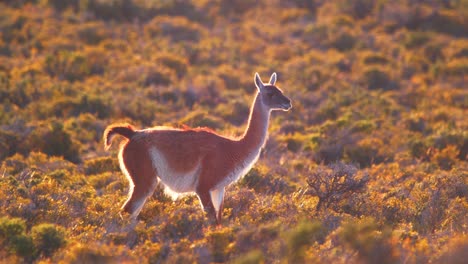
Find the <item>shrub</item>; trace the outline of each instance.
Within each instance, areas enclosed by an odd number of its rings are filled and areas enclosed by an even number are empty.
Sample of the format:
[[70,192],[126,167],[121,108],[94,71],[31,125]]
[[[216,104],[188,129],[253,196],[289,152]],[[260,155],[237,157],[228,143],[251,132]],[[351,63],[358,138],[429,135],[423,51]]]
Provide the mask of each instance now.
[[362,60],[363,64],[368,65],[385,65],[389,63],[391,61],[385,55],[377,53],[369,53],[365,55]]
[[367,174],[361,175],[357,175],[357,168],[351,165],[340,163],[334,163],[328,167],[320,166],[313,170],[308,177],[307,182],[309,189],[307,193],[310,195],[317,196],[319,200],[317,206],[317,210],[319,211],[324,208],[332,206],[336,209],[339,201],[346,199],[354,193],[358,192],[362,192],[366,189],[366,185],[369,179]]
[[67,1],[57,0],[45,0],[46,3],[59,11],[63,11],[68,8],[73,8],[76,12],[79,8],[81,0],[71,0]]
[[248,172],[241,180],[241,184],[256,191],[256,192],[269,194],[276,193],[281,193],[285,194],[287,193],[291,193],[293,189],[283,178],[271,172],[265,167],[257,165]]
[[452,77],[456,76],[463,77],[467,75],[468,73],[468,59],[466,58],[463,58],[459,59],[455,59],[451,60],[445,64],[437,64],[434,68],[434,72],[436,76],[445,77]]
[[235,100],[234,102],[230,102],[227,104],[219,104],[216,108],[215,112],[220,114],[223,119],[227,121],[236,126],[240,126],[246,123],[247,120],[249,115],[250,109],[248,105],[244,102],[240,100]]
[[13,155],[16,151],[17,147],[19,143],[19,139],[18,135],[14,133],[9,131],[5,131],[1,129],[0,130],[0,149],[2,149],[2,152],[0,152],[0,161],[1,161],[9,156]]
[[444,49],[444,53],[448,59],[455,59],[468,58],[468,40],[464,39],[456,39],[449,43],[449,45]]
[[411,49],[418,48],[424,45],[430,41],[432,36],[428,33],[424,32],[420,32],[416,31],[418,32],[410,32],[407,34],[403,44],[407,48]]
[[109,157],[98,157],[100,158],[96,158],[89,160],[85,160],[84,165],[85,173],[89,175],[96,174],[100,174],[105,172],[114,171],[118,171],[119,169],[116,159]]
[[252,264],[265,263],[265,258],[263,253],[259,250],[252,250],[246,254],[239,257],[232,262],[235,264]]
[[171,213],[170,217],[162,226],[162,230],[165,235],[170,238],[174,240],[179,240],[188,236],[199,236],[202,231],[203,227],[206,222],[205,214],[201,211],[199,207],[185,205],[187,206],[178,207]]
[[448,145],[448,146],[441,150],[436,150],[434,154],[433,155],[431,160],[438,164],[439,167],[444,170],[450,170],[456,162],[460,151],[458,150],[456,146],[450,145]]
[[447,246],[442,255],[438,258],[438,263],[442,263],[461,264],[465,263],[468,258],[468,238],[466,234],[458,235],[449,239]]
[[91,13],[98,19],[111,20],[116,20],[121,21],[130,20],[138,16],[138,14],[141,14],[139,9],[135,2],[137,1],[127,0],[91,0],[87,1],[81,1],[82,8]]
[[48,117],[63,117],[65,118],[70,117],[77,116],[83,113],[90,113],[95,115],[99,118],[103,118],[108,117],[111,112],[110,106],[104,101],[102,97],[83,95],[75,98],[64,97],[51,102],[49,108],[44,109],[44,114]]
[[224,86],[226,89],[233,90],[237,90],[242,89],[246,90],[249,94],[252,92],[252,86],[250,82],[250,79],[242,78],[244,77],[240,71],[232,67],[225,64],[223,64],[218,67],[216,71],[217,76],[224,82]]
[[62,228],[56,226],[53,224],[44,223],[46,224],[40,224],[32,227],[31,232],[32,239],[35,246],[38,251],[38,253],[43,255],[49,257],[57,250],[62,247],[66,244],[65,234]]
[[156,57],[155,61],[174,71],[178,78],[180,78],[184,77],[188,70],[188,62],[186,58],[173,54],[161,54]]
[[63,79],[73,82],[82,80],[91,74],[91,66],[88,62],[87,58],[84,53],[78,52],[74,52],[64,50],[66,51],[60,51],[55,54],[50,54],[45,58],[44,67],[45,72],[47,73],[52,77],[56,77],[62,80]]
[[[105,27],[106,26],[101,23],[93,22],[89,22],[91,23],[81,24],[77,31],[78,37],[86,43],[90,45],[96,45],[108,37],[108,34],[105,28]],[[99,54],[102,56],[103,54],[104,53]]]
[[186,125],[190,127],[207,127],[213,129],[219,129],[223,127],[222,121],[217,118],[210,115],[206,112],[202,111],[193,111],[179,121],[179,123]]
[[288,232],[287,237],[288,252],[288,256],[290,263],[304,263],[305,254],[306,250],[316,242],[322,242],[326,236],[326,232],[324,228],[320,222],[310,222],[305,220],[297,224],[293,229]]
[[365,263],[397,263],[398,257],[398,253],[391,242],[391,234],[390,230],[386,228],[382,229],[376,224],[375,220],[367,218],[362,220],[345,223],[340,231],[340,236],[343,241],[353,249],[357,251],[359,258]]
[[450,145],[455,146],[459,151],[457,158],[461,160],[467,160],[468,156],[468,134],[466,131],[454,130],[444,130],[440,131],[431,137],[432,142],[433,140],[434,147],[440,150],[444,149]]
[[434,12],[429,16],[428,16],[425,22],[421,27],[425,30],[429,30],[437,32],[442,33],[448,34],[457,37],[466,37],[466,32],[468,32],[468,24],[466,20],[462,18],[464,16],[450,11],[441,10]]
[[26,235],[26,224],[24,220],[20,218],[16,218],[2,217],[0,220],[0,246],[9,250],[9,252],[26,258],[31,260],[34,254],[34,250],[32,241],[31,237]]
[[353,0],[351,1],[338,1],[337,5],[342,9],[342,11],[356,19],[362,19],[369,15],[370,15],[373,10],[375,3],[374,1],[370,0]]
[[322,162],[326,164],[328,164],[339,161],[343,156],[344,150],[344,146],[343,142],[342,142],[328,138],[324,140],[320,140],[318,148],[316,149],[315,156],[315,160],[318,162]]
[[4,217],[0,218],[0,237],[4,242],[7,241],[12,238],[25,233],[26,229],[26,224],[24,220],[20,218],[15,218]]
[[233,15],[241,15],[247,12],[254,7],[258,5],[258,2],[254,0],[222,0],[220,1],[215,1],[220,4],[219,5],[221,14],[226,16]]
[[213,260],[215,262],[224,262],[227,260],[230,253],[229,246],[231,242],[232,242],[234,238],[233,236],[232,229],[226,227],[221,229],[209,231],[206,235],[207,238],[211,247]]
[[64,260],[67,263],[77,264],[86,263],[114,263],[119,262],[130,263],[135,262],[135,259],[130,258],[128,255],[128,250],[125,250],[123,246],[94,244],[83,244],[79,243],[72,246],[67,250]]
[[427,160],[430,158],[429,154],[430,146],[426,141],[418,139],[411,139],[409,143],[409,148],[410,152],[413,157],[418,158],[425,160]]
[[330,41],[330,46],[342,52],[352,50],[356,44],[358,42],[357,41],[356,37],[351,34],[347,32],[343,32],[338,34],[335,38]]
[[79,150],[79,146],[72,139],[69,133],[63,129],[63,124],[57,121],[53,121],[49,124],[38,127],[31,133],[26,141],[22,143],[19,149],[23,152],[40,151],[46,154],[54,156],[61,156],[70,161],[75,162],[80,162]]
[[354,163],[358,163],[362,167],[368,167],[374,164],[381,163],[390,158],[388,154],[384,154],[383,151],[385,149],[384,144],[380,138],[364,138],[356,143],[345,147],[344,152],[346,160]]
[[168,68],[164,67],[153,66],[149,66],[145,69],[146,71],[144,76],[143,74],[143,79],[142,84],[143,86],[158,85],[166,86],[171,84],[174,79],[175,81],[174,71]]
[[381,89],[386,90],[394,89],[396,87],[396,83],[392,80],[391,74],[386,69],[378,67],[370,67],[365,69],[362,75],[361,79],[363,83],[368,89],[373,90]]
[[175,72],[171,69],[161,64],[156,64],[145,62],[138,65],[129,67],[117,75],[117,80],[121,82],[127,82],[132,83],[136,82],[143,86],[149,86],[153,85],[158,86],[166,86],[172,83],[176,79]]
[[197,42],[201,39],[204,34],[203,27],[196,23],[187,19],[187,18],[179,16],[178,17],[164,16],[157,16],[147,23],[144,29],[146,33],[151,37],[155,37],[162,36],[166,37],[175,42],[184,41],[188,41]]

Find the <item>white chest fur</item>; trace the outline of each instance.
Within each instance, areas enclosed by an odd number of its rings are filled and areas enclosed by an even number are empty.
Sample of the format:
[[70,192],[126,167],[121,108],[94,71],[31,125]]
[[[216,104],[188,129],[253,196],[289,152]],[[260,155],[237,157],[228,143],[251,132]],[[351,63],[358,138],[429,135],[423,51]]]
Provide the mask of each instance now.
[[169,165],[164,156],[156,147],[149,148],[149,153],[154,167],[160,180],[165,187],[165,192],[169,195],[175,200],[181,193],[194,192],[198,181],[198,177],[200,173],[200,164],[190,171],[184,172],[182,173],[174,171]]

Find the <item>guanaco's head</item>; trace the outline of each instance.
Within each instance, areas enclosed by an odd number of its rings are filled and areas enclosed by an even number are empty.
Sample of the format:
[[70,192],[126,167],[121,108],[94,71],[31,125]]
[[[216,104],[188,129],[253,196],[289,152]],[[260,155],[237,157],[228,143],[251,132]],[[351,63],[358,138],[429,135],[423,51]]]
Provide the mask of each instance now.
[[271,110],[280,110],[287,111],[292,108],[291,100],[283,94],[282,90],[275,85],[277,78],[276,72],[271,75],[269,83],[263,83],[258,73],[255,73],[255,77],[254,80],[259,92],[259,96],[261,96],[262,103],[265,105]]

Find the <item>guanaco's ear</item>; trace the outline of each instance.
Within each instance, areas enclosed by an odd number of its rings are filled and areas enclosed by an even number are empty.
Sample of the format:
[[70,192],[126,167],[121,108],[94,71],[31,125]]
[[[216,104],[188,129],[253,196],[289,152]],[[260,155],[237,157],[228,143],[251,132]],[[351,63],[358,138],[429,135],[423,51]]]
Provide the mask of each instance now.
[[269,84],[271,85],[275,85],[277,79],[277,75],[275,71],[271,76],[270,79]]
[[255,79],[254,77],[255,84],[259,91],[263,90],[264,86],[263,82],[262,82],[260,77],[257,71],[255,74]]

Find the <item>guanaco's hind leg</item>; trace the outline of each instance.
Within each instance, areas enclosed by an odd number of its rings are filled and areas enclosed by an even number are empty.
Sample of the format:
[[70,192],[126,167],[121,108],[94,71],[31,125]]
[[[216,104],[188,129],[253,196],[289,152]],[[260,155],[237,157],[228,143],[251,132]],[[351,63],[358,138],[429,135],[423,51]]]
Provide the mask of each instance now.
[[132,219],[136,219],[145,203],[148,197],[153,193],[154,189],[155,188],[149,188],[146,186],[139,185],[135,185],[135,187],[134,188],[129,190],[128,198],[124,205],[123,204],[122,210],[130,214]]
[[158,180],[156,176],[156,173],[147,155],[140,156],[137,161],[131,148],[126,150],[122,156],[121,166],[129,181],[130,187],[127,200],[121,210],[130,214],[132,219],[136,219],[149,196],[153,193],[157,185]]

